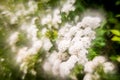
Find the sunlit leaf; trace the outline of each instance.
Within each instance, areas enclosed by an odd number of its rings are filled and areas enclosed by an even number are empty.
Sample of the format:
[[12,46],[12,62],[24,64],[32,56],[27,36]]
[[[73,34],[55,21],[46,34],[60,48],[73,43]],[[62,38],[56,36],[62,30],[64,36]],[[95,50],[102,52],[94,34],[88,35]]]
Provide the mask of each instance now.
[[120,41],[120,37],[115,36],[110,40],[115,41]]
[[119,14],[117,15],[116,16],[116,17],[120,17],[120,14]]
[[111,30],[112,33],[117,36],[120,36],[120,31],[116,30],[112,29],[114,30]]
[[120,62],[120,56],[118,56],[117,59],[118,62]]

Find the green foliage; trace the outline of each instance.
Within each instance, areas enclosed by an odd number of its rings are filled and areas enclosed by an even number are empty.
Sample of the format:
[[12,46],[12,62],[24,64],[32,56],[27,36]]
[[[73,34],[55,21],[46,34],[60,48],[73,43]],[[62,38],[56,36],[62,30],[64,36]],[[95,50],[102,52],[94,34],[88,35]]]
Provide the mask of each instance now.
[[53,41],[57,38],[58,34],[58,32],[56,30],[52,29],[53,30],[48,30],[46,33],[46,35],[49,39]]
[[118,30],[112,29],[111,31],[113,35],[114,33],[114,35],[111,40],[114,41],[120,42],[120,31]]
[[120,1],[118,0],[116,1],[116,5],[120,5]]
[[30,40],[27,39],[27,35],[23,32],[21,32],[18,37],[18,41],[16,43],[17,46],[20,47],[25,46],[23,45],[28,45],[28,44]]
[[119,36],[120,36],[120,31],[112,29],[111,31],[114,35]]
[[114,36],[112,39],[112,41],[116,41],[120,42],[120,37]]
[[72,71],[71,75],[74,76],[78,76],[76,77],[80,80],[82,80],[84,76],[84,74],[82,73],[84,68],[82,65],[78,64],[76,64],[76,65]]
[[110,58],[112,61],[119,62],[120,64],[120,55],[112,55]]
[[91,60],[96,56],[98,55],[96,51],[92,48],[88,49],[89,54],[87,56],[89,60]]
[[83,66],[79,64],[77,64],[73,70],[73,73],[71,74],[76,74],[74,75],[78,74],[83,71]]

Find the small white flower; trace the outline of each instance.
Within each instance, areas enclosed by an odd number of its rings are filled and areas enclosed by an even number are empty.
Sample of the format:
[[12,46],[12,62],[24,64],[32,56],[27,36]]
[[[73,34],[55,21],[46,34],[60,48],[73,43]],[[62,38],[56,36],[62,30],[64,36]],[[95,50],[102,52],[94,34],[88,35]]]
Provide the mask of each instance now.
[[68,3],[74,4],[76,0],[67,0],[67,4]]
[[92,61],[87,62],[84,66],[84,71],[88,73],[93,73],[96,67],[96,65],[94,65]]
[[90,34],[92,30],[91,31],[91,27],[87,27],[84,29],[84,33],[82,34],[86,35],[89,35]]
[[89,37],[83,37],[81,38],[80,39],[80,40],[83,44],[84,49],[85,48],[89,48],[91,44],[91,41]]
[[43,28],[41,32],[41,33],[44,37],[47,31],[47,28]]
[[74,26],[75,27],[71,27],[69,32],[72,36],[73,35],[79,30],[78,27]]
[[52,17],[49,13],[48,15],[42,18],[41,23],[43,25],[48,24],[52,22]]
[[78,15],[76,16],[75,17],[75,22],[77,23],[80,18]]
[[15,60],[19,63],[20,63],[25,59],[28,54],[27,53],[27,47],[24,47],[19,50],[16,58],[18,58]]
[[89,52],[87,50],[83,49],[79,51],[81,52],[78,53],[78,60],[79,58],[78,63],[84,65],[85,65],[86,62],[87,64],[88,60],[87,55],[85,55]]
[[26,33],[27,31],[27,36],[28,38],[32,38],[32,42],[33,41],[37,40],[36,36],[37,38],[37,34],[38,28],[37,30],[36,26],[31,24],[31,26],[30,24],[28,29],[27,27]]
[[70,54],[75,54],[80,52],[80,51],[83,47],[83,43],[81,41],[77,41],[72,45],[70,46],[69,51]]
[[89,73],[88,73],[84,76],[83,80],[93,80],[93,75]]
[[6,60],[4,58],[0,58],[1,63],[2,62]]
[[73,55],[72,54],[68,60],[67,60],[66,64],[68,65],[68,69],[72,70],[71,69],[75,66],[75,64],[78,60],[77,56]]
[[20,66],[20,70],[22,70],[24,74],[26,74],[28,70],[28,65],[27,67],[26,62],[23,62]]
[[18,41],[19,33],[20,32],[15,32],[11,34],[8,41],[10,42],[8,43],[12,46],[16,44],[15,43]]
[[82,22],[78,22],[76,26],[79,28],[83,27],[82,24]]
[[82,21],[82,26],[85,27],[92,27],[90,28],[95,29],[100,26],[101,19],[99,17],[95,17],[87,16],[83,18]]
[[67,3],[66,1],[61,10],[63,12],[64,12],[68,14],[69,12],[70,11],[74,11],[75,9],[74,5],[72,4],[74,4],[73,1],[69,2],[68,0]]
[[46,61],[43,65],[43,67],[44,71],[49,72],[51,71],[52,67],[50,63]]
[[48,58],[48,61],[51,62],[49,63],[53,65],[54,64],[54,60],[55,62],[58,58],[58,53],[55,51],[54,50]]
[[103,64],[105,61],[106,63],[106,57],[102,56],[97,56],[93,59],[93,63],[96,65]]
[[59,68],[61,61],[62,60],[57,59],[54,63],[52,69],[52,71],[54,75],[58,75],[59,73]]
[[79,58],[78,63],[82,65],[85,65],[88,61],[87,57],[85,57],[79,56]]
[[70,29],[72,26],[68,23],[67,23],[63,26],[62,27],[59,31],[58,34],[60,36],[65,36],[65,35],[67,36],[66,37],[71,35],[67,35],[65,34],[68,33]]
[[76,37],[80,39],[80,38],[84,36],[83,32],[84,34],[84,30],[80,29],[76,32],[75,37]]
[[52,46],[53,46],[49,38],[45,38],[44,36],[43,41],[43,48],[44,50],[49,51]]
[[35,2],[33,1],[29,1],[28,4],[29,7],[28,12],[30,13],[35,12],[35,11],[37,8],[37,6]]
[[55,21],[56,24],[57,23],[61,23],[61,19],[60,10],[56,9],[53,14],[53,25]]
[[58,45],[58,50],[61,52],[65,52],[63,51],[67,50],[67,48],[68,48],[70,44],[70,40],[62,40]]
[[109,62],[105,62],[103,65],[103,69],[105,73],[114,73],[115,71],[115,65],[113,63]]
[[31,70],[31,74],[35,76],[37,72],[33,69]]
[[15,24],[15,23],[18,19],[18,18],[15,14],[14,16],[11,16],[10,20],[11,18],[10,22],[11,24]]
[[60,76],[63,77],[67,76],[70,72],[69,67],[68,69],[68,64],[65,63],[67,62],[64,62],[60,64]]
[[29,51],[26,51],[30,54],[37,54],[37,53],[40,49],[42,46],[42,42],[39,40],[35,41],[34,41],[31,48],[27,50]]

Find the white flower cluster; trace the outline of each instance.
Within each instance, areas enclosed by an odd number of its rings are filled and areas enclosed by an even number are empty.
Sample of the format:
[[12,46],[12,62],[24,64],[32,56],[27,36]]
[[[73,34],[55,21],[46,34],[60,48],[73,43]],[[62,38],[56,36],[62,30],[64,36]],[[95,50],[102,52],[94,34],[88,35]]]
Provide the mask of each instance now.
[[[61,77],[67,76],[70,72],[70,70],[74,67],[76,63],[78,63],[82,65],[85,65],[88,61],[87,56],[88,52],[87,50],[90,46],[92,40],[95,39],[95,35],[94,28],[95,30],[98,26],[99,27],[101,20],[99,17],[93,17],[87,16],[83,18],[82,21],[77,24],[78,25],[73,26],[69,24],[65,24],[65,26],[60,29],[58,33],[58,40],[56,42],[58,46],[58,52],[52,53],[46,62],[45,61],[44,69],[49,71],[52,70],[53,74],[63,76]],[[67,56],[69,57],[66,61],[65,57]],[[49,63],[49,68],[46,67],[46,65],[47,67]],[[67,52],[68,50],[68,54]],[[51,70],[48,70],[49,69]]]
[[[16,62],[20,65],[20,69],[24,72],[22,73],[26,74],[28,70],[28,64],[31,62],[29,62],[32,58],[34,56],[39,52],[41,48],[45,50],[45,51],[49,51],[49,50],[52,46],[52,44],[49,38],[45,37],[45,33],[44,29],[42,30],[44,34],[42,34],[43,36],[40,40],[37,36],[38,29],[36,25],[35,24],[36,17],[32,17],[32,18],[26,15],[33,14],[34,14],[34,13],[37,9],[37,3],[35,1],[31,0],[27,2],[27,4],[25,4],[28,7],[26,8],[23,3],[19,3],[16,7],[14,12],[10,11],[3,6],[2,7],[3,10],[1,14],[5,15],[6,16],[10,19],[10,23],[12,24],[16,24],[14,23],[18,22],[19,18],[21,19],[22,16],[23,20],[21,25],[21,22],[20,25],[17,30],[13,32],[11,30],[11,32],[7,41],[8,42],[10,46],[12,51],[14,52],[16,57],[15,56]],[[20,41],[20,38],[19,38],[22,33],[23,32],[24,32],[26,36],[26,38],[30,44],[28,45],[26,45],[22,44],[25,46],[20,47],[15,44],[19,41]],[[59,24],[60,23],[59,20],[60,16],[58,19],[57,16],[59,13],[58,9],[57,11],[56,9],[54,12],[54,18],[53,23],[56,23],[56,20]],[[32,68],[31,73],[35,75],[36,73]],[[29,18],[29,21],[23,22],[24,20],[28,20]],[[24,15],[24,19],[23,17]]]
[[[8,40],[9,45],[10,45],[13,52],[17,53],[16,56],[16,62],[19,63],[20,67],[21,70],[26,74],[28,70],[28,65],[33,56],[35,56],[42,48],[47,53],[46,57],[47,57],[43,65],[43,69],[47,72],[53,73],[53,75],[64,77],[69,75],[71,71],[77,63],[83,66],[84,66],[84,71],[86,74],[84,78],[84,80],[87,80],[98,79],[99,77],[98,73],[94,73],[96,68],[100,65],[104,66],[103,67],[104,72],[107,73],[112,72],[115,68],[114,64],[110,63],[112,62],[107,62],[106,58],[102,56],[98,56],[93,59],[92,61],[88,61],[87,54],[88,54],[88,50],[86,49],[90,48],[92,40],[94,40],[96,36],[95,37],[96,32],[94,30],[99,27],[102,20],[101,17],[95,16],[97,17],[87,16],[83,17],[83,18],[79,23],[78,21],[79,16],[76,17],[75,21],[76,25],[74,25],[71,23],[66,23],[62,22],[62,18],[61,13],[69,14],[70,12],[75,10],[75,5],[74,7],[75,1],[76,0],[66,0],[64,4],[60,7],[55,8],[52,12],[52,9],[50,12],[52,13],[47,13],[47,10],[45,10],[47,14],[42,14],[42,16],[40,19],[40,25],[42,29],[38,29],[38,26],[35,25],[35,20],[39,18],[33,17],[24,17],[31,20],[27,21],[29,22],[24,22],[15,33],[14,31],[10,36]],[[22,4],[17,7],[20,7],[21,9],[15,12],[14,15],[17,15],[13,17],[13,14],[8,12],[9,11],[5,11],[1,14],[7,14],[7,16],[9,16],[11,20],[11,24],[13,24],[17,21],[19,16],[25,16],[32,13],[33,12],[34,13],[37,8],[37,5],[32,1],[28,1],[28,7],[30,7],[26,10],[23,6]],[[50,51],[50,50],[53,45],[48,37],[46,37],[46,32],[53,29],[53,26],[58,32],[58,36],[56,40],[54,42],[56,48],[52,51]],[[19,36],[23,30],[24,33],[25,32],[27,37],[26,37],[29,41],[27,42],[30,42],[30,46],[26,45],[23,47],[17,47],[16,44],[18,40],[19,42]],[[34,76],[36,73],[32,68],[31,72]],[[41,36],[39,39],[37,36],[39,30]]]
[[[31,14],[32,14],[37,10],[37,6],[35,2],[32,0],[31,0],[26,4],[28,8],[27,8],[22,4],[24,3],[20,3],[16,5],[14,5],[15,12],[14,10],[13,12],[9,10],[9,7],[6,11],[6,7],[2,6],[3,11],[4,10],[1,14],[3,14],[7,16],[8,18],[9,16],[10,22],[11,24],[15,24],[19,19],[21,16],[25,16]],[[17,7],[17,8],[16,9],[16,7]]]
[[66,0],[66,1],[63,6],[61,10],[61,11],[67,13],[68,15],[70,11],[74,11],[75,9],[75,8],[74,4],[76,0]]
[[17,51],[16,50],[16,46],[15,45],[18,40],[19,32],[13,32],[10,36],[7,42],[9,42],[9,46],[10,45],[13,52]]
[[116,72],[115,68],[116,70],[116,66],[111,62],[107,61],[106,57],[102,56],[96,56],[92,61],[88,61],[84,66],[84,72],[87,74],[85,75],[83,80],[99,80],[100,79],[100,75],[96,72],[97,70],[98,68],[99,70],[100,65],[103,69],[104,73],[109,74],[107,73],[111,74],[109,73],[115,73]]
[[[16,62],[19,63],[20,67],[20,68],[24,73],[25,74],[26,74],[28,69],[28,65],[30,62],[28,61],[32,59],[32,56],[34,56],[40,51],[41,47],[46,51],[50,51],[49,50],[52,46],[52,44],[49,38],[48,38],[44,36],[40,39],[37,37],[37,32],[38,30],[34,22],[35,20],[35,18],[33,18],[29,24],[27,23],[22,24],[20,27],[18,32],[15,32],[11,34],[8,40],[9,44],[12,48],[12,51],[16,53],[17,53],[16,58]],[[27,38],[27,40],[28,38],[31,43],[31,45],[29,46],[25,45],[25,46],[20,48],[16,46],[16,43],[19,39],[19,33],[20,35],[22,30],[23,31],[26,33]],[[33,70],[31,70],[31,73],[35,75],[37,73]]]
[[59,9],[55,9],[53,12],[53,14],[48,14],[42,18],[41,23],[42,25],[46,25],[50,28],[53,26],[57,28],[58,28],[58,24],[61,23],[61,19],[60,10]]
[[[38,53],[38,52],[42,46],[42,41],[37,38],[37,30],[36,26],[32,23],[28,25],[26,24],[22,24],[22,25],[19,30],[18,32],[15,32],[11,34],[8,40],[9,40],[9,43],[12,48],[12,51],[16,53],[17,53],[16,56],[16,62],[19,63],[21,70],[23,70],[23,71],[26,75],[27,71],[28,67],[27,68],[28,61],[31,57],[32,56],[33,56]],[[16,46],[16,42],[19,41],[19,35],[21,34],[21,30],[25,32],[26,32],[27,36],[27,38],[31,40],[31,46],[27,46],[23,47],[20,48]]]

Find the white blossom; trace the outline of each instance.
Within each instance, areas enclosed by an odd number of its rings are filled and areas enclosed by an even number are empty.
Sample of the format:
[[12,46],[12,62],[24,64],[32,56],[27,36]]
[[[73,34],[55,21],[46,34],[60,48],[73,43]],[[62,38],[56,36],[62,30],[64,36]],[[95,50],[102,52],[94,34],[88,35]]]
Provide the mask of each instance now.
[[47,28],[43,28],[41,31],[41,33],[44,37],[47,31]]
[[90,38],[85,36],[85,37],[80,38],[80,40],[83,44],[84,49],[85,48],[89,48],[91,44],[91,42]]
[[38,40],[34,42],[32,46],[27,52],[30,54],[37,54],[37,53],[40,49],[42,46],[42,42],[39,40]]
[[99,17],[95,17],[87,16],[83,18],[82,21],[82,26],[85,27],[92,27],[90,28],[94,29],[100,26],[101,19]]
[[25,59],[28,54],[27,53],[27,47],[24,47],[19,50],[16,58],[18,58],[15,60],[19,63],[20,63]]
[[54,64],[54,60],[55,62],[58,58],[58,53],[55,51],[51,52],[53,53],[48,57],[48,61],[51,62],[49,63],[53,65]]
[[84,76],[83,80],[93,80],[93,75],[89,73],[88,73]]
[[94,65],[92,61],[87,62],[84,66],[84,71],[87,73],[93,73],[96,67],[96,65]]
[[69,49],[69,53],[72,54],[79,53],[81,51],[79,50],[83,48],[83,43],[80,41],[76,41]]
[[71,27],[73,27],[68,23],[66,23],[58,32],[59,36],[65,36],[66,34],[66,32],[67,34],[70,28]]
[[29,9],[28,10],[29,13],[35,12],[35,11],[37,8],[37,6],[35,2],[33,1],[29,1],[28,4]]
[[61,23],[61,19],[60,10],[59,9],[55,9],[53,15],[52,23],[54,26],[58,26],[58,23]]
[[43,67],[44,71],[49,72],[51,71],[52,67],[50,63],[46,61],[43,65]]
[[27,36],[28,38],[32,38],[32,41],[37,40],[36,36],[37,38],[37,32],[38,30],[35,25],[31,24],[30,26],[29,24],[29,28],[27,28],[26,32],[27,30]]
[[84,65],[88,62],[88,59],[86,55],[88,51],[86,49],[85,51],[83,50],[79,52],[78,57],[78,63]]
[[67,48],[68,48],[70,44],[70,40],[64,40],[60,41],[58,45],[58,50],[61,52],[65,52],[63,51],[67,50]]
[[49,38],[45,37],[43,37],[43,48],[45,51],[49,51],[52,46],[53,46]]
[[64,62],[60,64],[60,76],[63,77],[67,76],[70,72],[69,67],[68,69],[68,64],[65,63],[67,62]]
[[62,60],[59,59],[55,60],[55,61],[53,65],[52,70],[52,71],[54,75],[59,75],[59,68],[61,61]]
[[71,2],[71,0],[67,0],[63,6],[61,10],[63,12],[67,13],[68,15],[69,11],[74,11],[75,9],[75,8],[74,4],[76,0],[72,0]]
[[35,76],[37,73],[33,68],[30,72],[31,72],[31,74]]
[[105,61],[106,63],[106,57],[102,56],[97,56],[93,59],[93,63],[96,65],[103,64]]
[[66,64],[68,64],[68,69],[72,69],[77,61],[78,61],[78,57],[74,55],[70,56],[71,57],[67,60]]
[[11,34],[8,40],[10,45],[12,46],[16,44],[15,43],[19,40],[19,32],[15,32]]
[[105,62],[103,65],[103,69],[105,73],[115,73],[115,69],[116,69],[114,64],[111,62]]
[[50,14],[46,15],[46,16],[42,18],[41,23],[42,25],[49,24],[52,22],[52,18],[51,14]]
[[72,36],[73,35],[80,29],[78,27],[74,26],[70,28],[69,32]]
[[2,62],[6,60],[4,58],[0,58],[0,62]]

